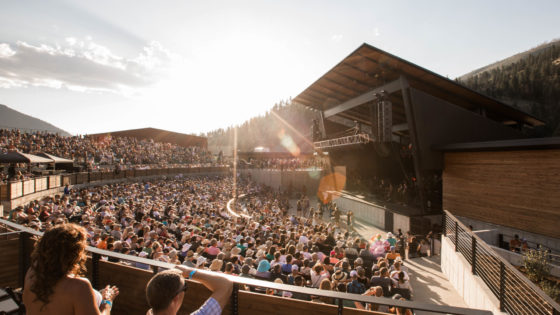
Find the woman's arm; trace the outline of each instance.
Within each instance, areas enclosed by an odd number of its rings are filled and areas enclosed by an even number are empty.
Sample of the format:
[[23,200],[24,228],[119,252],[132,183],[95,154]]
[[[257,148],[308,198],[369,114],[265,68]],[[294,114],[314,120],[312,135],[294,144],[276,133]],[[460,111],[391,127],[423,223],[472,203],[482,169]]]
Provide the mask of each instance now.
[[72,298],[73,306],[76,315],[97,315],[101,314],[106,315],[110,314],[110,308],[105,308],[101,313],[95,302],[95,298],[93,289],[91,285],[88,281],[84,279],[80,279],[76,278],[73,282],[72,289]]

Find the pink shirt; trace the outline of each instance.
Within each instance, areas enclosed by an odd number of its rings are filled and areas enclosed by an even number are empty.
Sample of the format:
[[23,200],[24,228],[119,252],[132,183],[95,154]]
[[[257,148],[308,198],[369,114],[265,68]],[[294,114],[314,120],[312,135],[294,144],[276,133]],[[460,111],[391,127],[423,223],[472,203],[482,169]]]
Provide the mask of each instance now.
[[206,248],[205,252],[209,254],[210,255],[215,256],[219,254],[221,252],[219,248],[215,246],[211,246],[211,247]]

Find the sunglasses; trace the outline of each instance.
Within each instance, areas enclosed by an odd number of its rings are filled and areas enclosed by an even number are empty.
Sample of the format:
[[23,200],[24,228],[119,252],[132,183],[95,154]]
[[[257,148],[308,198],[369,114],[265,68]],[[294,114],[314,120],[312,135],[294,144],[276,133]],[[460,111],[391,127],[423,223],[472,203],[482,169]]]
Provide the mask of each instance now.
[[183,286],[176,292],[174,296],[175,296],[182,292],[186,292],[186,291],[188,287],[187,283],[188,284],[186,279],[184,279],[183,282]]

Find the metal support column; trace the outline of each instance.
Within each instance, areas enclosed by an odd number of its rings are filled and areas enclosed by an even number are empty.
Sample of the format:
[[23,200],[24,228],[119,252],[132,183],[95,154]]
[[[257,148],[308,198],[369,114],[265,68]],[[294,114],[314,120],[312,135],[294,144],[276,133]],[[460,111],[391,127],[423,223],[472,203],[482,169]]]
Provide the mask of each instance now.
[[458,249],[458,223],[459,222],[455,221],[455,250],[457,253]]
[[19,242],[20,240],[19,249],[19,285],[23,288],[25,280],[26,273],[28,268],[28,259],[27,242],[29,238],[29,234],[25,232],[21,232],[19,236]]
[[505,312],[505,307],[504,303],[505,299],[505,266],[503,262],[500,262],[500,281],[499,286],[500,284],[499,291],[499,304],[500,310],[501,312]]
[[92,287],[95,289],[99,289],[99,262],[101,257],[100,255],[96,253],[92,253]]
[[233,284],[233,290],[231,296],[231,314],[234,315],[238,315],[238,302],[239,284],[235,282]]
[[427,206],[426,201],[424,187],[424,182],[421,170],[420,152],[418,136],[416,132],[416,126],[414,114],[412,108],[413,105],[411,100],[410,93],[410,87],[407,80],[404,76],[400,77],[401,84],[401,88],[406,117],[408,124],[408,128],[412,145],[413,162],[417,181],[419,194],[422,206],[420,207],[423,215]]
[[472,238],[471,258],[472,272],[473,275],[476,275],[476,249],[477,241],[475,237],[474,236],[470,237]]
[[343,299],[340,299],[339,297],[338,302],[338,315],[342,315],[343,313]]
[[320,110],[322,111],[319,111],[320,118],[319,121],[320,128],[322,140],[325,139],[326,139],[326,131],[324,122],[325,118],[324,115],[324,111]]

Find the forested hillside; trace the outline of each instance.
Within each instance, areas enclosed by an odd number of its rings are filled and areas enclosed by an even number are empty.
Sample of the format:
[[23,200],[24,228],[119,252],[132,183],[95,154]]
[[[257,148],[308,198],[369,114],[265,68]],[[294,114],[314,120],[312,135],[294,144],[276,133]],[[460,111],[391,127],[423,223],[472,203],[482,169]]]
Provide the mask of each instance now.
[[549,43],[541,45],[528,51],[521,53],[458,78],[458,81],[470,88],[519,108],[545,121],[547,125],[543,128],[538,128],[529,132],[530,135],[539,136],[560,136],[560,40],[556,40]]
[[[285,152],[296,147],[302,152],[308,153],[312,151],[312,147],[310,143],[310,133],[312,121],[315,117],[316,113],[300,105],[294,104],[290,101],[282,101],[274,105],[273,108],[264,115],[251,118],[238,127],[237,136],[237,141],[238,149],[242,151],[252,151],[257,147],[264,147],[269,148],[271,152]],[[234,129],[234,125],[225,129],[219,129],[208,133],[208,144],[209,148],[216,147],[220,148],[233,147]]]

